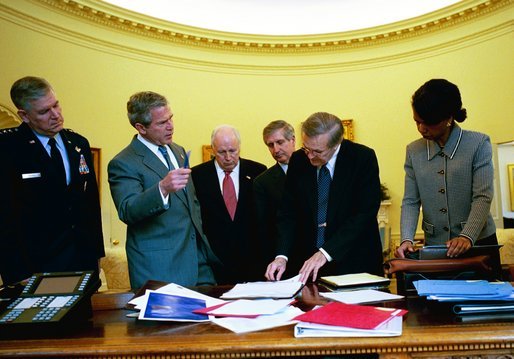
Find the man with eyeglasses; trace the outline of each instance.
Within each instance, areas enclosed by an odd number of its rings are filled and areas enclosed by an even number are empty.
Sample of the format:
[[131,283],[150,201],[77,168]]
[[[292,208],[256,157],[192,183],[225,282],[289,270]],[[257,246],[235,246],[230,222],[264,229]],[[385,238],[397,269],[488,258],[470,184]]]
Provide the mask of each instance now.
[[376,217],[380,204],[380,186],[378,162],[375,153],[371,148],[343,139],[344,130],[341,120],[333,114],[318,112],[310,116],[302,125],[301,132],[303,144],[302,150],[296,151],[290,159],[282,206],[278,214],[278,249],[276,258],[268,265],[265,275],[268,280],[280,280],[288,264],[299,268],[300,280],[305,283],[310,277],[314,281],[321,276],[366,272],[383,276],[382,261],[382,250]]
[[255,213],[253,198],[253,179],[267,169],[265,165],[251,160],[240,158],[240,148],[241,142],[240,135],[237,129],[228,125],[222,125],[215,128],[211,136],[211,144],[215,158],[192,168],[192,177],[200,204],[204,231],[210,243],[213,250],[223,264],[223,268],[214,268],[214,273],[218,284],[232,284],[262,279],[262,270],[259,266],[257,253]]

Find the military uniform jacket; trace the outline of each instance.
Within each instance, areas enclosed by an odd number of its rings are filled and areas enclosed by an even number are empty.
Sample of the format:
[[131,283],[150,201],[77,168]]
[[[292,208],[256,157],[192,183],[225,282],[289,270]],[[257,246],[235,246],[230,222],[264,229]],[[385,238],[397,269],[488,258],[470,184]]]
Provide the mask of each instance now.
[[89,143],[86,138],[65,128],[60,132],[68,154],[71,180],[67,188],[60,187],[52,169],[49,155],[28,125],[24,122],[19,127],[3,130],[0,135],[0,187],[3,192],[0,213],[0,273],[5,283],[12,283],[26,278],[36,272],[88,270],[98,270],[98,259],[104,256],[104,251],[98,190]]

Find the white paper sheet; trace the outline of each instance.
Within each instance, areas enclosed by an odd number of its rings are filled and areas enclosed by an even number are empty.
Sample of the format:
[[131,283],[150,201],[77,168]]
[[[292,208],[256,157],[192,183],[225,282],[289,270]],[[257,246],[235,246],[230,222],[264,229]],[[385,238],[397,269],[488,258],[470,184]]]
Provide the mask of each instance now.
[[337,301],[342,302],[348,304],[355,304],[376,302],[378,301],[395,300],[404,298],[403,296],[370,289],[360,290],[341,292],[324,292],[320,293],[321,296]]
[[281,312],[271,315],[263,315],[253,319],[228,317],[224,318],[211,318],[212,322],[236,333],[244,333],[268,329],[292,324],[297,322],[292,320],[295,317],[303,313],[303,311],[296,307],[288,306]]
[[282,311],[291,303],[291,299],[282,299],[278,300],[270,299],[253,299],[255,300],[240,299],[226,304],[210,312],[209,315],[231,315],[235,316],[240,315],[240,316],[249,315],[270,315]]
[[303,283],[299,282],[299,275],[288,280],[259,282],[252,282],[236,284],[233,288],[221,296],[222,299],[260,298],[291,298],[303,287]]

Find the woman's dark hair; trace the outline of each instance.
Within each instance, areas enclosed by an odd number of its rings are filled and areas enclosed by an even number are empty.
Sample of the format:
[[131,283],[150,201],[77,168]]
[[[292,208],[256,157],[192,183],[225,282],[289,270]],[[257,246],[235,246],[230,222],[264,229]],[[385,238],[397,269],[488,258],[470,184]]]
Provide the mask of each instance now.
[[467,116],[466,109],[462,107],[462,102],[460,93],[458,87],[454,84],[444,79],[433,79],[428,81],[417,90],[412,97],[412,106],[420,118],[428,125],[432,125],[451,118],[458,122],[463,122]]

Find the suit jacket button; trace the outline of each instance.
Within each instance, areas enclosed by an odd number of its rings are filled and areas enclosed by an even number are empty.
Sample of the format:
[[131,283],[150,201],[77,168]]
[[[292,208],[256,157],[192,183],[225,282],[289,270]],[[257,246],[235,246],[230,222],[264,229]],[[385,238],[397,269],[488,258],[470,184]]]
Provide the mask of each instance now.
[[447,209],[446,208],[442,208],[439,210],[443,213],[447,213]]
[[449,231],[449,228],[447,227],[443,227],[443,230],[447,232]]
[[444,170],[440,170],[439,172],[438,170],[438,174],[444,174]]
[[445,193],[445,189],[443,188],[438,191],[443,194]]

